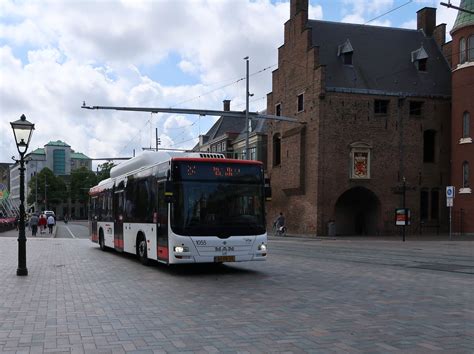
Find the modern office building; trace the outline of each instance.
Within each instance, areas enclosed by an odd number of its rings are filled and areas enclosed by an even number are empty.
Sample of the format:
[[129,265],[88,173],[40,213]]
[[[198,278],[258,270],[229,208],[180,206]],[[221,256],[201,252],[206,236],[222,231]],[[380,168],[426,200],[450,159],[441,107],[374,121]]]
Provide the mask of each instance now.
[[[71,173],[71,171],[81,167],[85,167],[90,170],[92,169],[92,160],[84,154],[76,152],[66,143],[58,140],[56,141],[51,141],[42,148],[38,148],[26,155],[28,162],[25,166],[25,203],[30,192],[29,185],[31,178],[41,171],[45,167],[49,168],[57,176],[64,176],[66,179]],[[19,201],[20,178],[19,175],[19,163],[15,163],[10,169],[10,198],[15,202]],[[84,206],[78,206],[78,215],[83,208],[82,216],[86,216]],[[55,210],[58,215],[62,215],[64,212],[63,207],[59,207],[60,210]],[[27,209],[32,207],[37,211],[37,205],[28,205]],[[44,199],[43,195],[35,198],[38,201]]]

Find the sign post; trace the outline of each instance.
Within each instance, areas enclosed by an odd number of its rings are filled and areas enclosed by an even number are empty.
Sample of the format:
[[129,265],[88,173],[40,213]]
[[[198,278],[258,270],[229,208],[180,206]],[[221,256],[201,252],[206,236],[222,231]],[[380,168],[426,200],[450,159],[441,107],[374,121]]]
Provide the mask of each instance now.
[[455,187],[453,186],[447,186],[446,189],[446,196],[447,206],[449,209],[449,238],[451,241],[452,237],[452,211],[453,203],[455,192]]

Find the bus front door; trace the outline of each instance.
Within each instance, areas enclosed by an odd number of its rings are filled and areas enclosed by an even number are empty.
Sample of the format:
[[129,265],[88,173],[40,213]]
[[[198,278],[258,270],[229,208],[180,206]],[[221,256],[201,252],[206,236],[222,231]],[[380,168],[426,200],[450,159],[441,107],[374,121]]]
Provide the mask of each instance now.
[[168,204],[165,200],[165,195],[164,182],[160,182],[158,185],[158,210],[154,217],[154,221],[157,226],[157,256],[158,260],[167,263],[169,259],[168,236]]
[[124,248],[123,227],[123,223],[124,201],[124,195],[123,190],[119,190],[114,192],[114,208],[113,206],[114,212],[114,248],[119,251],[123,252]]

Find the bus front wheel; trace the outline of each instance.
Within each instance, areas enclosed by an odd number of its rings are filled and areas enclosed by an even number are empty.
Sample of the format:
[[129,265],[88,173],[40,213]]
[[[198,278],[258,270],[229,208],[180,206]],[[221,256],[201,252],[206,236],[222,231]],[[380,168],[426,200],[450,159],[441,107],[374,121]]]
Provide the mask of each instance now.
[[146,239],[141,233],[138,237],[137,242],[137,255],[139,259],[142,264],[147,265],[149,264],[149,261],[147,257],[147,244]]

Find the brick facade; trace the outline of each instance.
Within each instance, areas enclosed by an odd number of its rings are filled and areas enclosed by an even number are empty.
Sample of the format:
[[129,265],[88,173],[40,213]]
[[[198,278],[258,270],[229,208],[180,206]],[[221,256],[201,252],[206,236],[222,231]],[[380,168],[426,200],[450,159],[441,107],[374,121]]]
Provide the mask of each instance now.
[[[456,196],[454,200],[453,211],[453,231],[456,233],[463,233],[474,234],[474,140],[474,58],[470,62],[467,53],[469,49],[468,37],[474,36],[474,24],[459,27],[451,32],[452,38],[452,86],[453,90],[452,95],[452,137],[451,141],[452,147],[452,166],[451,170],[452,178],[452,184],[456,189]],[[469,137],[463,139],[463,118],[467,111],[470,117]],[[460,63],[460,38],[464,38],[466,42],[465,63]],[[468,162],[469,170],[469,177],[466,185],[464,185],[463,176],[463,164]]]
[[[402,206],[401,188],[403,175],[406,181],[406,207],[411,209],[412,223],[407,232],[420,232],[420,211],[422,190],[428,197],[424,226],[440,226],[445,229],[447,220],[444,196],[444,187],[449,184],[450,132],[450,97],[400,96],[390,92],[377,95],[357,92],[357,90],[335,89],[326,85],[327,68],[319,62],[319,48],[311,45],[311,30],[307,26],[307,1],[295,0],[291,5],[293,16],[285,24],[284,44],[278,49],[278,68],[273,73],[273,87],[267,98],[267,112],[275,115],[275,105],[280,103],[282,115],[298,118],[299,124],[280,122],[270,122],[268,134],[268,173],[271,179],[273,199],[268,205],[269,224],[281,210],[286,215],[288,227],[291,233],[327,235],[329,221],[335,221],[337,234],[388,234],[400,232],[394,224],[394,209]],[[370,178],[354,178],[351,174],[355,157],[350,152],[368,152]],[[435,150],[434,162],[423,163],[423,147],[424,135],[426,130],[434,130]],[[275,166],[274,159],[274,136],[281,137],[281,162]],[[387,113],[374,113],[375,100],[388,101]],[[421,115],[410,115],[410,101],[422,102]],[[298,113],[297,97],[304,94],[304,109]]]

